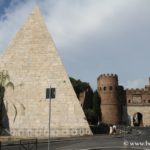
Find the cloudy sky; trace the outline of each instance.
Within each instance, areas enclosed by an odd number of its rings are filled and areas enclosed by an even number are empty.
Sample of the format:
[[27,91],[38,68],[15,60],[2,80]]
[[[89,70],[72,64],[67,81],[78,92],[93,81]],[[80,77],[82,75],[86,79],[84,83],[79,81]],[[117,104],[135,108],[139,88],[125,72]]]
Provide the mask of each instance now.
[[90,83],[95,90],[96,88],[96,80],[99,75],[105,73],[116,73],[119,77],[119,83],[129,88],[140,88],[147,84],[148,84],[148,78],[150,75],[150,6],[150,0],[0,0],[0,52],[2,53],[7,47],[9,42],[15,35],[33,9],[38,3],[48,28],[52,36],[60,55],[69,75],[73,77]]

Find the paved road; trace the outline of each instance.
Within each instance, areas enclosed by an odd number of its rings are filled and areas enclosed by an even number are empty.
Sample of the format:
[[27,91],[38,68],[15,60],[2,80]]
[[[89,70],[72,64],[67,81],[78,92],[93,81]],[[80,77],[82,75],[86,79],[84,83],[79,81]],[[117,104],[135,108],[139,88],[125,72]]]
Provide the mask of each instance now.
[[[122,150],[120,149],[127,150],[134,150],[132,149],[141,150],[150,150],[150,128],[136,128],[135,130],[134,128],[132,134],[124,135],[101,135],[85,137],[77,138],[73,138],[62,140],[55,140],[51,141],[50,150]],[[38,150],[47,150],[48,148],[46,141],[38,143]],[[19,150],[19,147],[18,145],[14,145],[16,146],[3,147],[2,150]],[[26,149],[21,148],[20,150],[24,150]],[[29,150],[35,150],[35,148],[31,149]]]

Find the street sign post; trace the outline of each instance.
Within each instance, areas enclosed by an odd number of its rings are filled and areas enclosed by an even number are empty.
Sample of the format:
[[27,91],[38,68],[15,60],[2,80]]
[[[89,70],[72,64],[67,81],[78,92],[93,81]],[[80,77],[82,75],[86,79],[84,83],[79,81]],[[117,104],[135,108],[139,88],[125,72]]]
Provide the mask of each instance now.
[[56,96],[56,92],[55,88],[51,88],[51,85],[49,89],[48,87],[46,90],[46,99],[49,99],[49,132],[48,145],[48,150],[50,150],[50,126],[51,112],[51,99],[54,99]]

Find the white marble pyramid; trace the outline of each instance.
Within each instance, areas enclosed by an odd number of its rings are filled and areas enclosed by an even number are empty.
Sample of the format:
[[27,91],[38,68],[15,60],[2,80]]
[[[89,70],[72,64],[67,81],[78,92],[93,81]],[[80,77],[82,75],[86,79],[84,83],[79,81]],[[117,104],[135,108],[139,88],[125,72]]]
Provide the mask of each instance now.
[[54,43],[49,33],[42,17],[39,9],[35,8],[23,26],[13,39],[4,53],[0,58],[0,70],[8,70],[11,80],[15,84],[15,89],[7,88],[5,94],[5,104],[9,121],[9,126],[11,134],[15,136],[46,137],[49,135],[49,101],[46,97],[46,88],[52,87],[56,88],[56,98],[51,101],[51,136],[55,137],[78,136],[84,135],[88,135],[92,134],[82,109],[76,96],[73,89],[67,74],[55,47]]

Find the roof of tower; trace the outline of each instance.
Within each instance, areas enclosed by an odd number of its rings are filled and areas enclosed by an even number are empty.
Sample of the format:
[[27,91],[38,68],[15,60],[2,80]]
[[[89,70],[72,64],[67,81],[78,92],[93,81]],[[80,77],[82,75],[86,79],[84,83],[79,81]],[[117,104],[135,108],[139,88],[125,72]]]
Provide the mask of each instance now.
[[107,73],[109,74],[104,74],[98,75],[100,76],[96,79],[99,80],[101,78],[114,78],[118,79],[118,78],[117,74],[111,74]]

